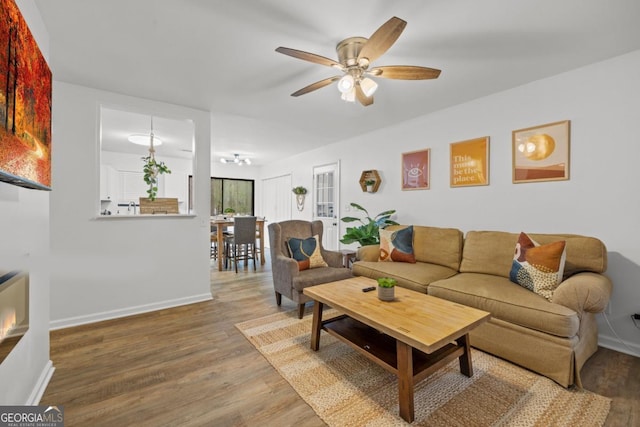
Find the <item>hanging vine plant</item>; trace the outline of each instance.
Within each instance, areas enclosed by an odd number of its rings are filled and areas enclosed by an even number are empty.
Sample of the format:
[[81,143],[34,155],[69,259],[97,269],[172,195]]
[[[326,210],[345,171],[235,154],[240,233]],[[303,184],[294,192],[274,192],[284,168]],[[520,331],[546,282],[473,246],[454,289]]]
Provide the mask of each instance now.
[[170,169],[166,166],[164,162],[157,162],[155,158],[153,123],[153,115],[151,118],[149,140],[149,155],[141,158],[144,162],[143,171],[143,178],[146,184],[150,186],[147,192],[149,201],[155,201],[157,195],[159,175],[166,173],[169,174],[171,173]]
[[147,156],[141,158],[144,162],[143,171],[144,175],[143,178],[145,183],[149,185],[149,189],[147,191],[148,197],[152,202],[156,199],[158,188],[158,181],[159,175],[167,173],[170,174],[171,172],[164,162],[157,162],[152,152]]

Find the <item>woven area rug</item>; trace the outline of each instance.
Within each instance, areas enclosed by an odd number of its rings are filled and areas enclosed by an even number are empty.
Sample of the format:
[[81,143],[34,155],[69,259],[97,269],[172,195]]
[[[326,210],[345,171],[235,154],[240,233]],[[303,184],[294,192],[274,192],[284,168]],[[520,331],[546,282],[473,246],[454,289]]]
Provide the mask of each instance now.
[[[602,426],[609,410],[611,400],[584,390],[567,390],[548,379],[477,350],[472,349],[474,375],[471,379],[460,373],[457,360],[415,385],[415,420],[412,425],[429,426]],[[235,325],[243,334],[329,426],[402,426],[408,424],[398,416],[398,401],[397,381],[395,377],[348,346],[323,331],[320,340],[320,351],[314,352],[310,348],[311,315],[306,315],[301,321],[293,311],[280,313]],[[333,315],[333,310],[323,313],[325,319]]]

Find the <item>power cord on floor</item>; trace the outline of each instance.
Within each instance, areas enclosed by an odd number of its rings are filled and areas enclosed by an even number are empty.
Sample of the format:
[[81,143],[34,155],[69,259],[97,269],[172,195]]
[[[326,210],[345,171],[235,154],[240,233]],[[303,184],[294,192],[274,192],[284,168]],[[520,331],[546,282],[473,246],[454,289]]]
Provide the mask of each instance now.
[[[606,322],[613,333],[620,343],[633,355],[637,355],[637,353],[628,346],[619,336],[615,331],[612,326],[609,320],[605,311],[602,312]],[[631,316],[634,322],[635,325],[636,321],[636,320],[632,314]],[[636,326],[638,326],[637,323]]]

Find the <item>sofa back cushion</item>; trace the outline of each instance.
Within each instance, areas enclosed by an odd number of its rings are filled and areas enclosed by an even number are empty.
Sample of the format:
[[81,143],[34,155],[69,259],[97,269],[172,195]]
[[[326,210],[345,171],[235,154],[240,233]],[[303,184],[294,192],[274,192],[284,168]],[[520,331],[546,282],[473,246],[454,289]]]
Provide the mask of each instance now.
[[[436,264],[458,270],[462,254],[463,235],[462,231],[452,228],[444,228],[414,225],[413,228],[413,248],[416,261]],[[388,230],[395,230],[404,228],[408,225],[393,225],[385,228]],[[513,257],[513,253],[511,253],[511,258]]]
[[[516,244],[520,233],[512,233],[496,231],[468,231],[465,237],[460,272],[469,273],[479,273],[496,275],[508,278],[510,273]],[[539,244],[543,245],[563,240],[566,242],[566,259],[564,269],[564,279],[581,271],[600,273],[606,272],[607,267],[607,254],[605,245],[598,238],[568,234],[544,234],[526,233]]]

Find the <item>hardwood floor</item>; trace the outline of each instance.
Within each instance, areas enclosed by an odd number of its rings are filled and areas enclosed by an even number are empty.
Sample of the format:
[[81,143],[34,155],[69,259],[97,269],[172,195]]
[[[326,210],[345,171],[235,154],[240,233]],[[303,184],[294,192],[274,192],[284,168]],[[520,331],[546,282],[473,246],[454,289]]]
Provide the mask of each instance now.
[[[65,426],[272,426],[325,426],[323,422],[271,366],[235,328],[236,323],[285,310],[295,310],[295,304],[283,297],[282,307],[276,307],[271,280],[271,274],[268,263],[254,273],[252,269],[233,272],[211,270],[211,287],[213,300],[201,303],[51,332],[51,356],[56,370],[40,404],[65,406]],[[582,371],[585,388],[614,399],[606,426],[640,426],[640,359],[602,348],[587,363]]]

